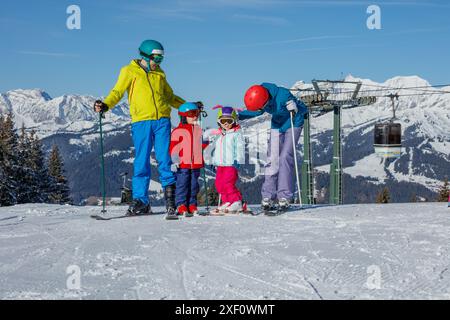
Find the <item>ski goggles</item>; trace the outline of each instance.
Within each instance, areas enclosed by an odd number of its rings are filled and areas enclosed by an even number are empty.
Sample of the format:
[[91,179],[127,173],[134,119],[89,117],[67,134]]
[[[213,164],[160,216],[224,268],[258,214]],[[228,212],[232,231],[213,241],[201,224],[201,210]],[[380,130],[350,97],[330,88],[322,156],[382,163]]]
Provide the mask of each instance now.
[[156,64],[161,64],[164,58],[164,56],[162,55],[157,55],[153,54],[150,56],[150,60],[151,60]]
[[189,117],[198,117],[200,112],[199,110],[190,110],[188,111],[183,113],[184,116]]
[[235,121],[234,119],[230,118],[221,118],[220,120],[219,118],[219,123],[223,125],[227,124],[230,125],[234,123]]

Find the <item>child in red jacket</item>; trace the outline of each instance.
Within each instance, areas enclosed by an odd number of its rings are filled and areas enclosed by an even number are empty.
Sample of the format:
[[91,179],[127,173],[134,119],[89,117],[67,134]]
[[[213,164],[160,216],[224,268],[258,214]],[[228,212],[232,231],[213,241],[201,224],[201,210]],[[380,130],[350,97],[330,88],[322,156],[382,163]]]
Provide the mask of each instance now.
[[196,103],[188,102],[180,106],[178,113],[181,117],[181,121],[177,128],[173,130],[171,135],[170,152],[173,163],[177,164],[176,179],[176,195],[175,197],[178,214],[190,217],[198,213],[197,204],[197,196],[199,192],[199,183],[200,169],[204,167],[203,153],[202,150],[208,145],[202,141],[202,128],[196,123],[200,114],[199,106]]

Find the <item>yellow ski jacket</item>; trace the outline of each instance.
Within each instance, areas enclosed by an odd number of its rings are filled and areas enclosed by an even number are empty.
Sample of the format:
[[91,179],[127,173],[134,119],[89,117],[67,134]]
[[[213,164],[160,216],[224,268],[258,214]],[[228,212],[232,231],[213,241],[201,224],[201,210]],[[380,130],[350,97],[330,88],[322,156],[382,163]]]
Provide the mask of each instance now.
[[148,73],[139,65],[138,60],[133,60],[130,64],[122,68],[116,84],[104,101],[110,111],[122,98],[126,90],[127,91],[132,123],[147,120],[158,120],[162,118],[170,118],[171,107],[177,108],[186,101],[174,94],[172,89],[168,83],[164,71],[158,67],[155,71],[151,71]]

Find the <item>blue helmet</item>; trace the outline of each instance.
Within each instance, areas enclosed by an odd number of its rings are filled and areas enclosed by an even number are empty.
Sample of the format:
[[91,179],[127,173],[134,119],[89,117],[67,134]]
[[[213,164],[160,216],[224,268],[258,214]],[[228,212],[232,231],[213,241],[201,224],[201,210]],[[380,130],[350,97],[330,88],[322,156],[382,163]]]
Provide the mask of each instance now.
[[[157,41],[153,40],[146,40],[144,41],[143,41],[139,48],[139,52],[143,59],[147,61],[148,64],[152,59],[156,64],[160,64],[162,62],[164,53],[164,49],[161,43]],[[157,55],[157,56],[152,58],[152,55]]]
[[164,55],[164,49],[161,43],[157,41],[153,40],[146,40],[144,41],[143,41],[139,48],[139,50],[140,54],[144,57],[148,57],[149,58],[152,54],[163,55]]
[[186,102],[180,106],[178,110],[178,114],[181,116],[187,116],[189,111],[199,111],[198,105],[196,103],[190,102]]

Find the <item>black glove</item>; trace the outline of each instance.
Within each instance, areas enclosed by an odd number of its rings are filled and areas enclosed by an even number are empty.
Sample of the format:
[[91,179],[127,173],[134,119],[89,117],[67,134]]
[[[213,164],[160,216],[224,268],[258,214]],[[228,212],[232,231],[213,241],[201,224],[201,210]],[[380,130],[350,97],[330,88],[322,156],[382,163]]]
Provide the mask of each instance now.
[[100,106],[100,112],[103,113],[109,110],[108,106],[102,101],[100,100],[96,100],[94,104],[94,111],[98,112],[95,110],[97,106]]
[[204,104],[200,101],[199,101],[195,102],[195,103],[200,110],[203,110]]

